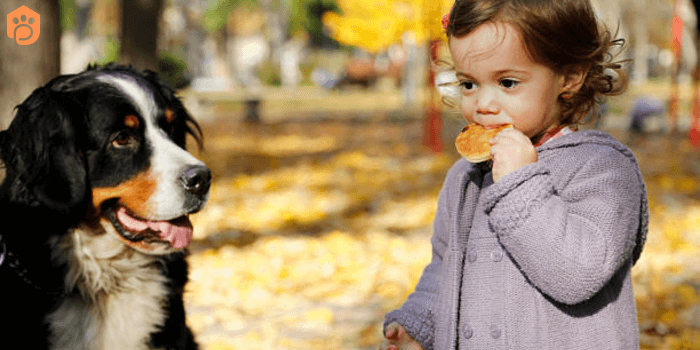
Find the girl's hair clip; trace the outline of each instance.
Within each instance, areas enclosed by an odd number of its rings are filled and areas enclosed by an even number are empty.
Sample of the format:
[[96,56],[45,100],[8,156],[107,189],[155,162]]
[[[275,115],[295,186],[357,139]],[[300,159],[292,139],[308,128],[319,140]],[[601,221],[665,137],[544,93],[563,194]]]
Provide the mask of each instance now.
[[445,30],[446,31],[449,24],[449,20],[450,14],[448,13],[449,14],[445,14],[442,19],[442,24],[443,30]]

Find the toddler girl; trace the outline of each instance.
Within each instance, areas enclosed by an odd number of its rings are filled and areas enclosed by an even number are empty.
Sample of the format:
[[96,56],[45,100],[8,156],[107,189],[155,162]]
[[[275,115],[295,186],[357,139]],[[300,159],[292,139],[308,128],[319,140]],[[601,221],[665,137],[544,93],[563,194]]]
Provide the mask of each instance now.
[[415,289],[401,308],[386,315],[384,349],[490,349],[544,350],[639,349],[637,321],[630,271],[639,257],[645,239],[648,218],[646,192],[639,168],[631,151],[607,134],[596,130],[576,131],[576,127],[605,96],[621,92],[626,82],[619,64],[610,63],[609,48],[622,43],[601,27],[588,0],[457,0],[445,24],[449,45],[461,89],[460,113],[470,122],[486,126],[508,123],[515,127],[503,131],[491,140],[491,161],[475,164],[460,159],[448,173],[439,198],[432,239],[433,255]]

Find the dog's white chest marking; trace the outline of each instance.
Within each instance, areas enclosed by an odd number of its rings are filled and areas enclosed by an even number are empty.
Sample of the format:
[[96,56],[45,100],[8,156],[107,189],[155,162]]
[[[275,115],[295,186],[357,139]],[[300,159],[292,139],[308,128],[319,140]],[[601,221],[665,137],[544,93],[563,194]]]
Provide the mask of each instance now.
[[149,337],[165,319],[163,307],[167,296],[166,279],[156,265],[156,257],[139,253],[124,245],[112,233],[101,231],[113,229],[109,224],[104,224],[97,230],[100,234],[95,234],[96,230],[88,228],[77,228],[60,242],[54,260],[67,263],[68,269],[65,282],[68,291],[80,290],[80,294],[67,294],[54,312],[46,316],[51,330],[51,350],[147,350]]

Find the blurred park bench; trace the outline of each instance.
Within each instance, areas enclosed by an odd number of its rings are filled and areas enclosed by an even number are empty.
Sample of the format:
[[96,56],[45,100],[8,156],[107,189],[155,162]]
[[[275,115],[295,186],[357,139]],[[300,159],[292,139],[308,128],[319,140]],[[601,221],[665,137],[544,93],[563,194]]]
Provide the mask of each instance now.
[[[359,89],[342,91],[332,90],[314,86],[306,86],[291,88],[266,86],[257,88],[237,88],[224,91],[206,91],[187,89],[180,91],[180,95],[189,111],[197,120],[205,122],[214,121],[222,117],[227,118],[234,114],[239,115],[243,114],[243,121],[250,122],[270,122],[285,118],[292,115],[296,117],[306,115],[310,116],[327,115],[356,115],[382,113],[405,110],[400,89],[386,91],[366,90]],[[420,95],[415,105],[421,107],[424,93]],[[415,113],[404,113],[411,116]]]

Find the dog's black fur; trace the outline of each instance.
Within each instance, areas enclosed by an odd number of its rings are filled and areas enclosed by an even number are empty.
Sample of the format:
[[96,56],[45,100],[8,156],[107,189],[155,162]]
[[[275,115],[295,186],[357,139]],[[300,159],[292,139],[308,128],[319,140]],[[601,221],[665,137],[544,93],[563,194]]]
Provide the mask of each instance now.
[[[53,349],[51,338],[62,336],[53,333],[47,316],[69,297],[91,305],[109,297],[97,292],[93,295],[83,289],[84,283],[79,280],[70,282],[67,276],[71,268],[66,260],[65,237],[79,227],[99,227],[99,222],[110,222],[105,217],[121,198],[109,198],[97,203],[93,191],[97,188],[115,188],[138,175],[148,171],[153,164],[154,148],[144,130],[145,117],[126,93],[98,78],[107,75],[117,76],[134,82],[153,99],[160,134],[184,150],[187,135],[191,135],[201,145],[201,130],[169,87],[154,73],[114,64],[104,66],[91,66],[83,73],[57,77],[35,91],[16,108],[16,114],[9,128],[0,133],[0,156],[7,175],[0,186],[0,213],[5,223],[0,233],[0,349]],[[144,348],[197,350],[192,333],[186,325],[183,301],[183,289],[187,281],[186,250],[168,248],[167,253],[146,255],[164,278],[167,295],[158,302],[165,316],[145,341]],[[199,164],[194,191],[189,186],[184,196],[189,207],[183,215],[198,211],[206,201],[210,180],[208,170]],[[132,114],[138,116],[141,123],[126,129],[123,117]],[[98,236],[112,234],[100,229],[82,229],[90,235]],[[139,243],[143,238],[135,236],[123,236],[122,241]],[[129,250],[121,255],[142,254]],[[75,349],[88,348],[83,344],[76,344]],[[166,109],[169,117],[162,116]]]

